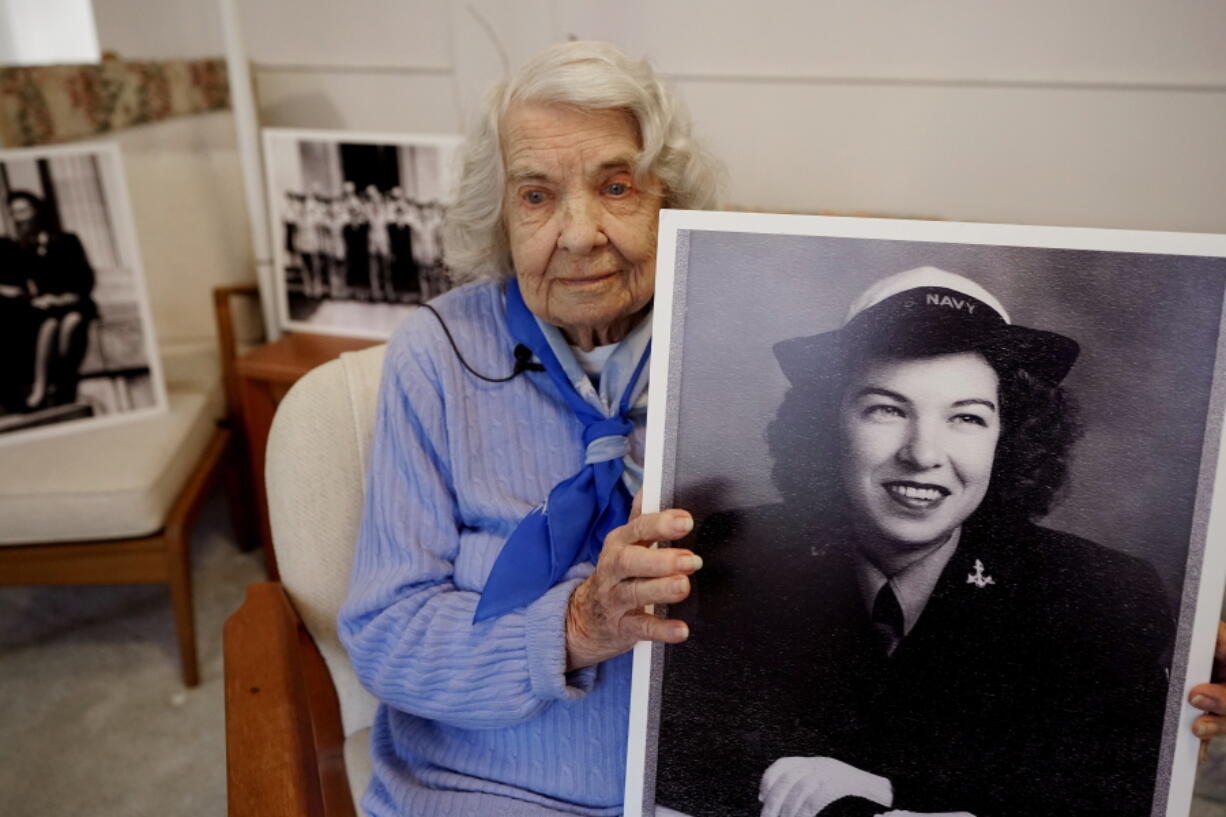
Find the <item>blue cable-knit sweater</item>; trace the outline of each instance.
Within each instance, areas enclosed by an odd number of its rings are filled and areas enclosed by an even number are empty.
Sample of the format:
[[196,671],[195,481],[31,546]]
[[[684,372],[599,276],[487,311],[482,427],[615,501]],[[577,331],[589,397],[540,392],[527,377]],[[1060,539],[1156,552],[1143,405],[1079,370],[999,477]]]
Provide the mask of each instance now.
[[[374,817],[453,815],[613,815],[621,813],[630,675],[629,654],[572,674],[565,673],[564,618],[569,594],[592,569],[590,562],[573,567],[564,581],[528,607],[474,626],[472,622],[480,591],[501,546],[521,518],[583,464],[582,426],[544,373],[528,373],[505,383],[485,383],[464,370],[433,314],[417,309],[389,342],[367,477],[365,509],[347,598],[339,617],[339,631],[360,680],[381,702],[373,727],[374,776],[361,804]],[[434,301],[471,367],[490,377],[510,372],[516,343],[507,332],[501,284],[486,282],[459,288]]]

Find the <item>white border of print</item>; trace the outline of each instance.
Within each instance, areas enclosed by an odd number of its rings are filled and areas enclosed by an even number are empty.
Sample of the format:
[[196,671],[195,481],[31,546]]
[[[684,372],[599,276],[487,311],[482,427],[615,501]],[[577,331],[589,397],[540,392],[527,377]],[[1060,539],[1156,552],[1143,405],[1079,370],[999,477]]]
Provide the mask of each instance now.
[[167,399],[160,355],[157,346],[146,278],[144,273],[120,148],[116,142],[83,142],[64,145],[0,150],[0,162],[20,160],[26,161],[54,156],[92,154],[98,157],[99,173],[105,200],[121,262],[131,275],[137,300],[154,398],[153,406],[96,417],[58,423],[0,435],[0,446],[101,428],[163,413],[167,410]]
[[[669,379],[677,236],[682,229],[751,233],[1113,251],[1173,255],[1226,257],[1226,235],[1042,227],[901,220],[664,210],[660,217],[653,333],[650,379],[663,392]],[[1204,555],[1202,560],[1183,698],[1192,686],[1209,678],[1226,574],[1226,548],[1210,546],[1226,537],[1226,479],[1214,479],[1212,489]],[[643,817],[645,801],[645,769],[655,759],[648,754],[652,657],[652,643],[641,642],[634,648],[624,816]],[[1190,731],[1190,722],[1200,713],[1185,702],[1182,706],[1172,765],[1166,817],[1184,817],[1189,812],[1200,744]],[[642,512],[659,511],[664,463],[667,407],[664,393],[649,401]],[[1226,474],[1226,447],[1218,431],[1216,473],[1202,466],[1202,475]],[[1217,359],[1213,388],[1216,393],[1226,375],[1226,360]],[[1213,451],[1207,438],[1204,449]]]
[[[356,327],[342,327],[292,321],[289,316],[287,289],[283,270],[285,266],[284,241],[279,232],[281,228],[281,203],[276,195],[273,174],[274,163],[268,159],[277,151],[302,141],[332,142],[338,144],[359,144],[449,147],[457,149],[452,160],[458,163],[461,159],[459,150],[464,140],[464,136],[452,134],[390,133],[278,128],[262,128],[265,173],[264,194],[269,221],[268,226],[273,252],[273,272],[277,319],[281,330],[330,335],[386,340],[390,334]],[[452,184],[458,177],[458,168],[452,166]],[[449,186],[444,186],[448,196],[453,192]],[[450,203],[449,197],[444,203]]]

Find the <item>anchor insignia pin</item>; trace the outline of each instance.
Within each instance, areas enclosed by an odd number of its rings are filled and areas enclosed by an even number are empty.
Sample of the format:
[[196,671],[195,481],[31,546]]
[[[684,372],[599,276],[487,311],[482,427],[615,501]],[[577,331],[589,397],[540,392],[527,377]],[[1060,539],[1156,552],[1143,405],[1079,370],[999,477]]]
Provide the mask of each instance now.
[[984,575],[984,566],[981,560],[976,559],[974,563],[974,572],[967,575],[967,583],[974,584],[977,588],[982,588],[995,583],[992,577]]

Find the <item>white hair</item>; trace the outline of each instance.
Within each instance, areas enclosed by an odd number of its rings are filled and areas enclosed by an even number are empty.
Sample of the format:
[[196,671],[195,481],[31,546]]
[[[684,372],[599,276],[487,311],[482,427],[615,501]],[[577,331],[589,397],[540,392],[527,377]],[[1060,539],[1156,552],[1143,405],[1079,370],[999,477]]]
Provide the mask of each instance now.
[[513,104],[528,102],[568,105],[587,110],[624,110],[635,119],[642,147],[634,171],[639,180],[652,173],[664,184],[664,206],[682,209],[716,209],[724,169],[691,135],[690,118],[682,103],[659,81],[648,62],[633,60],[610,44],[594,41],[578,41],[552,46],[527,63],[515,76],[496,85],[487,96],[482,115],[475,120],[466,138],[460,182],[444,227],[444,252],[453,279],[458,282],[512,275],[509,244],[502,218],[505,178],[500,131],[503,118]]

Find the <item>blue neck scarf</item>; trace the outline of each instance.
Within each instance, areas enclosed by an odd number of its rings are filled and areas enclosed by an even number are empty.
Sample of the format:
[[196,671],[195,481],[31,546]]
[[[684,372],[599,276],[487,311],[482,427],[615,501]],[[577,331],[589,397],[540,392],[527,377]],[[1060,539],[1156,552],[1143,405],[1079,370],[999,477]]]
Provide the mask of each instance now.
[[538,320],[524,303],[516,280],[509,280],[506,294],[508,327],[513,338],[531,350],[584,428],[585,462],[578,473],[554,486],[545,502],[527,514],[508,538],[492,567],[473,619],[476,624],[533,602],[560,581],[574,564],[596,560],[607,533],[628,520],[632,497],[627,480],[637,487],[642,471],[636,466],[627,472],[628,436],[635,427],[630,415],[647,384],[646,364],[650,356],[650,315],[618,344],[603,368],[598,391],[580,367],[559,328]]

